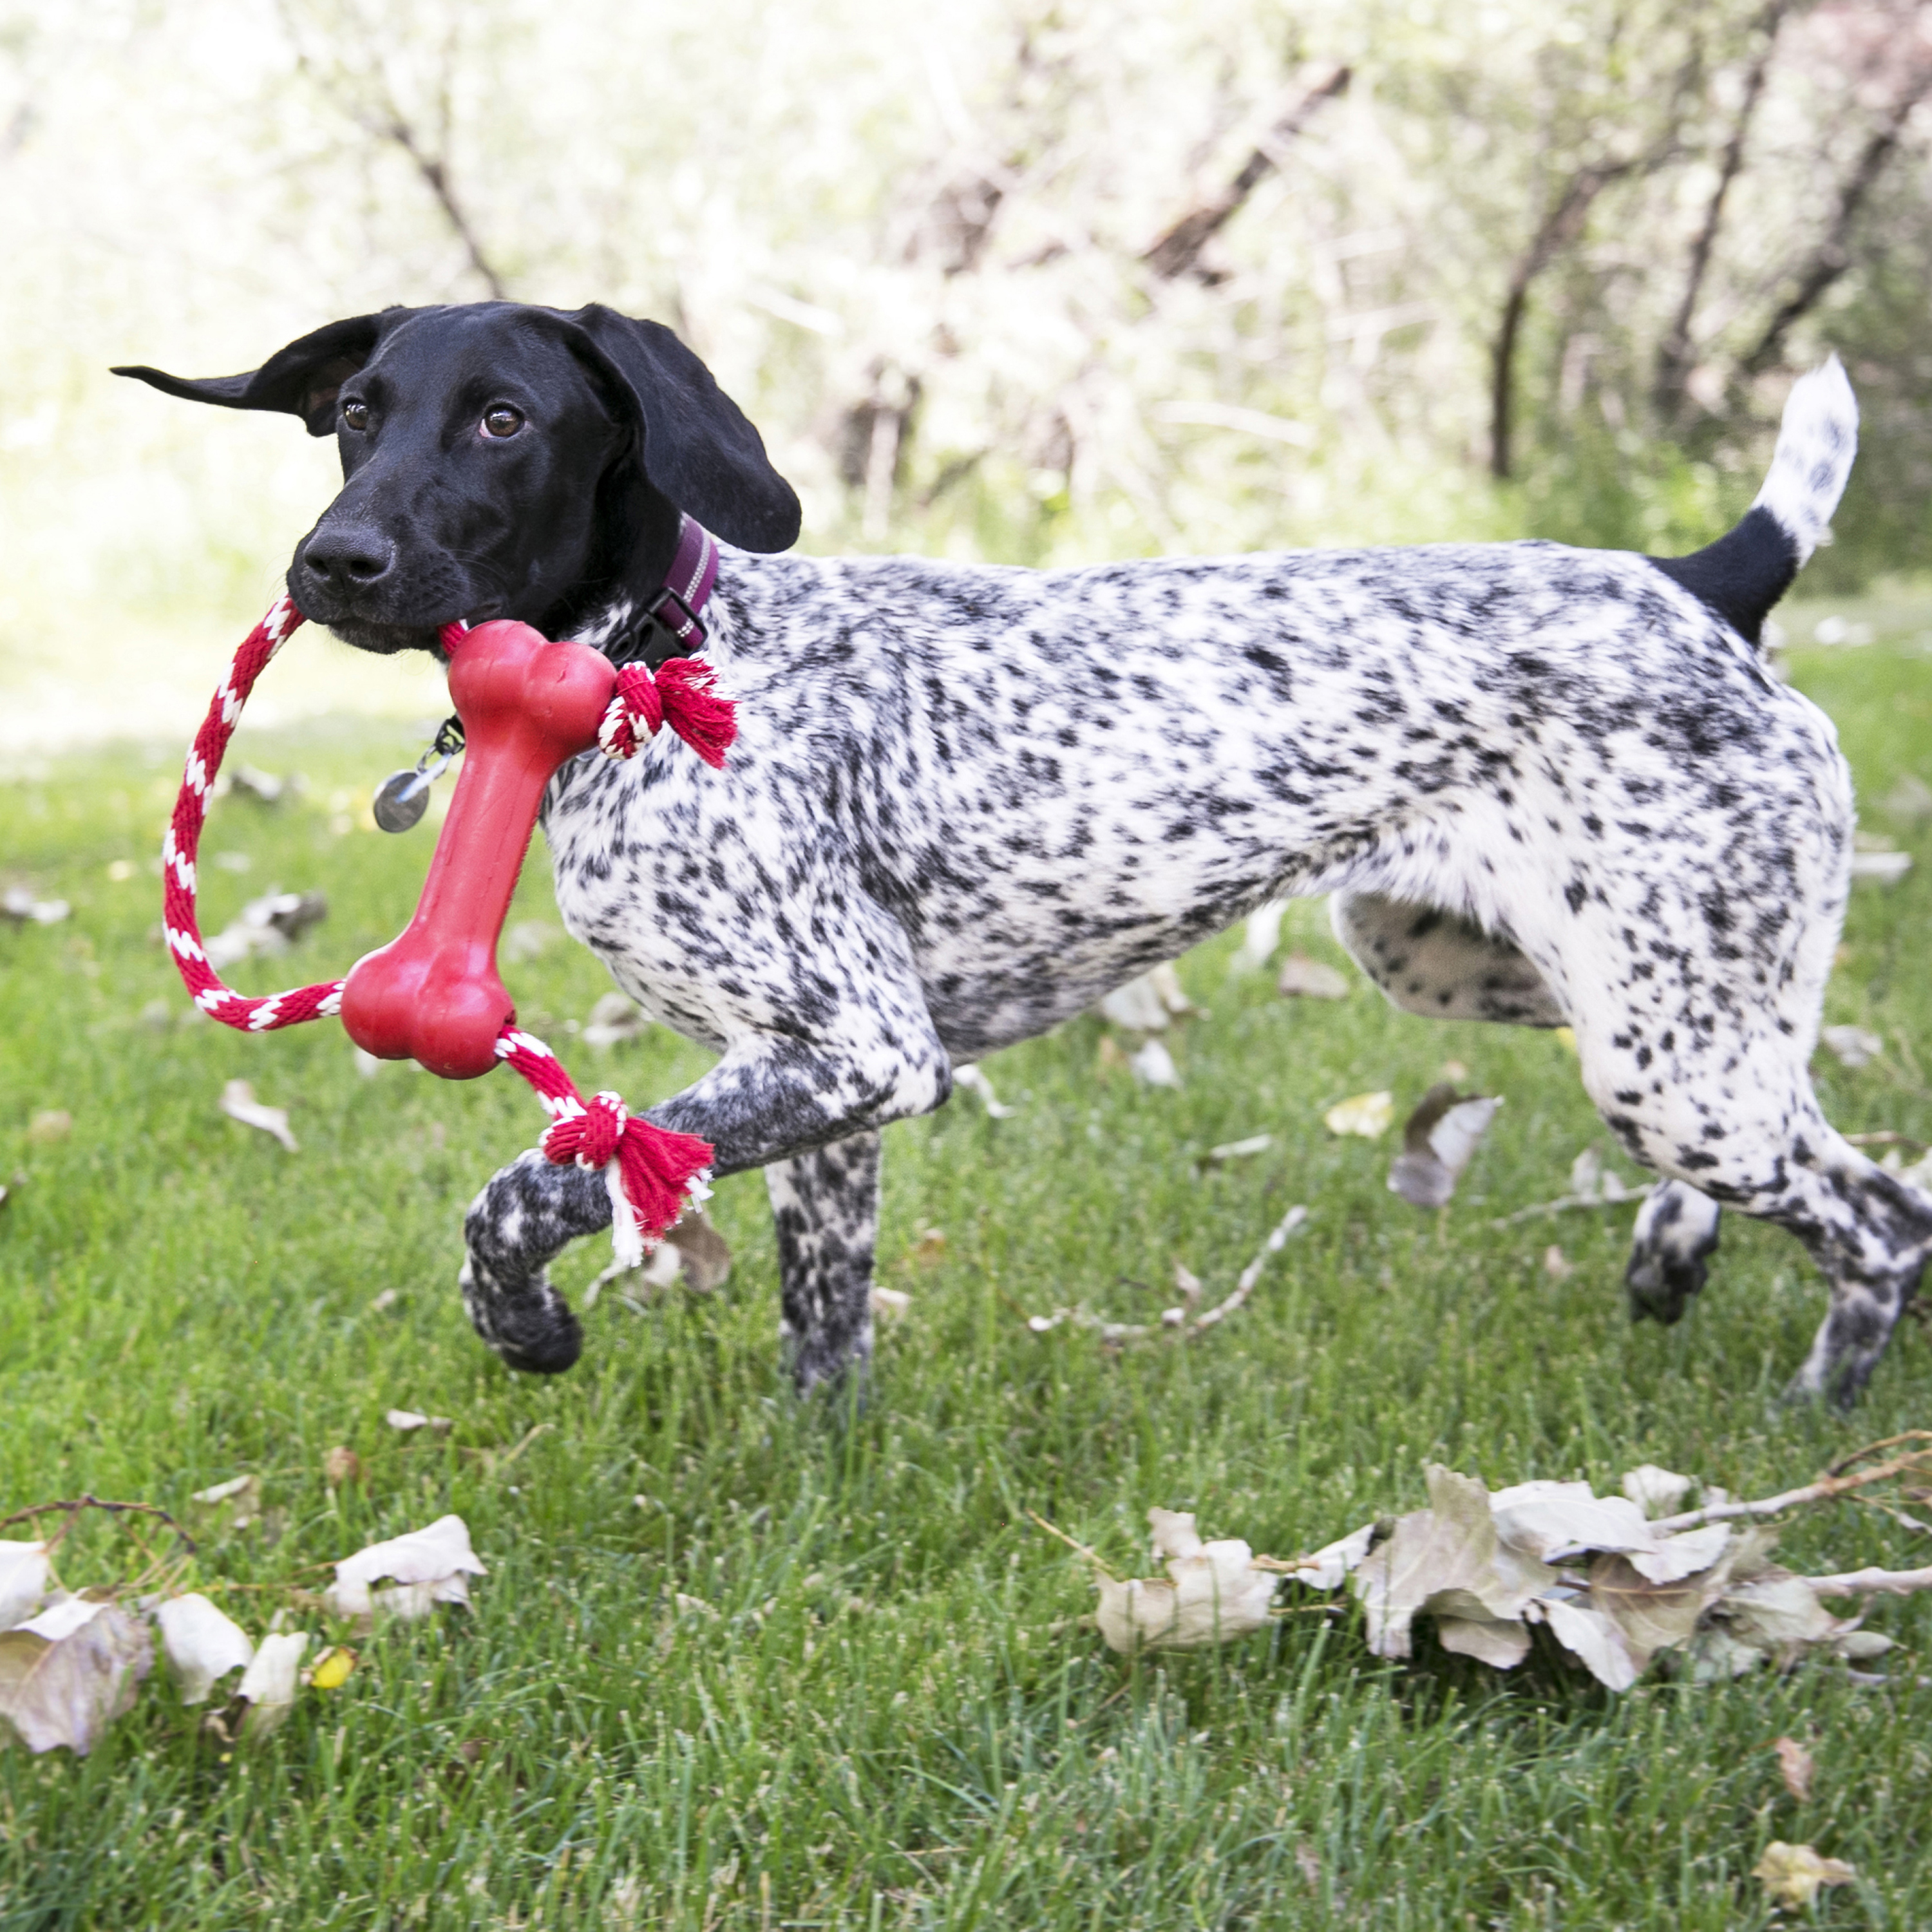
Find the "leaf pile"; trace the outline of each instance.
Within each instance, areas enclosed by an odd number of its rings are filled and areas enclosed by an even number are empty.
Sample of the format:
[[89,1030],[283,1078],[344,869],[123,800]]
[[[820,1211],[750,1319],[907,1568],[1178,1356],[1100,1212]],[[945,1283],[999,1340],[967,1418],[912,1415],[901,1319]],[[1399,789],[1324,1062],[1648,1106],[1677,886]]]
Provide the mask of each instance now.
[[1647,1512],[1675,1508],[1691,1481],[1648,1464],[1625,1475],[1622,1496],[1597,1496],[1586,1481],[1533,1480],[1492,1492],[1480,1481],[1435,1464],[1426,1467],[1429,1505],[1389,1522],[1372,1522],[1307,1557],[1256,1557],[1244,1540],[1202,1541],[1192,1516],[1152,1509],[1154,1554],[1167,1564],[1165,1578],[1118,1580],[1098,1564],[1099,1628],[1114,1650],[1186,1648],[1224,1641],[1263,1627],[1280,1580],[1331,1592],[1346,1584],[1363,1610],[1366,1646],[1375,1656],[1402,1660],[1412,1655],[1418,1625],[1426,1619],[1444,1648],[1507,1670],[1524,1660],[1539,1626],[1601,1684],[1622,1690],[1660,1660],[1698,1683],[1731,1678],[1765,1664],[1782,1670],[1813,1654],[1858,1664],[1883,1654],[1892,1640],[1826,1608],[1825,1599],[1932,1588],[1932,1570],[1805,1577],[1772,1561],[1775,1529],[1754,1519],[1900,1477],[1922,1483],[1932,1470],[1932,1456],[1916,1450],[1856,1474],[1828,1474],[1805,1488],[1756,1503],[1735,1503],[1712,1490],[1704,1509],[1660,1518]]
[[[111,1587],[71,1592],[57,1582],[52,1557],[64,1528],[46,1540],[0,1540],[0,1742],[10,1736],[35,1754],[62,1747],[86,1756],[110,1724],[131,1709],[153,1667],[157,1640],[184,1706],[206,1704],[218,1682],[238,1670],[242,1673],[226,1708],[206,1722],[223,1741],[267,1735],[286,1718],[304,1684],[325,1692],[340,1687],[356,1665],[355,1652],[337,1646],[324,1651],[307,1673],[300,1670],[310,1633],[270,1628],[257,1642],[204,1594],[178,1590],[136,1596]],[[302,1600],[366,1629],[382,1614],[413,1619],[428,1616],[437,1603],[469,1604],[468,1577],[485,1574],[461,1518],[449,1514],[422,1530],[370,1546],[335,1564],[336,1581],[322,1599]],[[162,1515],[142,1505],[100,1504],[92,1499],[49,1507],[74,1514],[88,1506]],[[256,1478],[218,1486],[225,1502]]]

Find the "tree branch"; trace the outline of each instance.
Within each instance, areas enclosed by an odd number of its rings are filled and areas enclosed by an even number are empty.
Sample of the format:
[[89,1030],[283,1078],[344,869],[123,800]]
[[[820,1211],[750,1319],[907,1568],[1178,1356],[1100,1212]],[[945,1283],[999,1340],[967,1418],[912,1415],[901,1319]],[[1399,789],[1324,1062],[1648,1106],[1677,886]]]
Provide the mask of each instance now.
[[1339,64],[1309,88],[1273,126],[1220,196],[1184,214],[1143,253],[1142,259],[1161,279],[1175,279],[1193,269],[1205,245],[1244,205],[1260,181],[1280,165],[1281,152],[1324,102],[1340,94],[1348,87],[1352,70]]
[[1671,328],[1660,348],[1654,391],[1655,406],[1660,418],[1675,418],[1682,411],[1688,379],[1693,364],[1690,326],[1715,245],[1728,194],[1742,169],[1748,136],[1765,86],[1783,19],[1789,10],[1792,0],[1769,0],[1756,24],[1762,42],[1748,72],[1744,95],[1724,152],[1719,174],[1690,251],[1682,296]]
[[1748,379],[1759,374],[1780,356],[1786,335],[1852,264],[1848,242],[1860,208],[1900,143],[1906,123],[1915,108],[1932,90],[1932,63],[1928,63],[1912,76],[1882,125],[1870,136],[1841,188],[1832,221],[1791,294],[1774,314],[1756,346],[1739,363],[1739,375]]

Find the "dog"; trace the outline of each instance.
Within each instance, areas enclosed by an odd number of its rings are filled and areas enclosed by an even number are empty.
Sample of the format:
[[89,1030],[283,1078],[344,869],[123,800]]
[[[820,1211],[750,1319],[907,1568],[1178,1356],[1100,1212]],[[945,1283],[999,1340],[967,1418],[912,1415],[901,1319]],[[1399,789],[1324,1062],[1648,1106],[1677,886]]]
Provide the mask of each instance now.
[[[144,368],[117,370],[191,400],[291,413],[339,443],[344,487],[293,553],[287,588],[302,614],[368,652],[435,649],[440,625],[505,616],[653,666],[681,647],[652,610],[686,512],[723,545],[706,653],[738,704],[739,739],[722,775],[665,734],[628,764],[589,753],[559,771],[543,806],[561,915],[646,1013],[717,1053],[713,1068],[648,1118],[712,1143],[719,1174],[763,1167],[776,1215],[784,1333],[800,1388],[839,1380],[868,1362],[882,1127],[944,1102],[956,1066],[1046,1030],[1281,896],[1329,893],[1340,940],[1393,1002],[1416,1013],[1574,1028],[1586,1090],[1628,1154],[1660,1178],[1639,1217],[1627,1276],[1634,1313],[1675,1322],[1705,1281],[1721,1204],[1790,1229],[1826,1276],[1831,1305],[1792,1390],[1849,1402],[1870,1376],[1932,1251],[1932,1201],[1868,1161],[1824,1120],[1807,1072],[1847,892],[1855,807],[1831,723],[1766,666],[1762,623],[1827,527],[1856,452],[1856,404],[1835,358],[1796,384],[1760,496],[1732,530],[1694,555],[1666,560],[1533,541],[1166,560],[1042,572],[895,557],[796,557],[800,508],[752,426],[670,330],[610,311],[492,303],[388,310],[330,323],[241,376],[188,380]],[[563,1245],[609,1222],[602,1178],[528,1154],[495,1174],[468,1211],[463,1293],[478,1331],[514,1368],[556,1372],[578,1358],[581,1332],[546,1270]]]

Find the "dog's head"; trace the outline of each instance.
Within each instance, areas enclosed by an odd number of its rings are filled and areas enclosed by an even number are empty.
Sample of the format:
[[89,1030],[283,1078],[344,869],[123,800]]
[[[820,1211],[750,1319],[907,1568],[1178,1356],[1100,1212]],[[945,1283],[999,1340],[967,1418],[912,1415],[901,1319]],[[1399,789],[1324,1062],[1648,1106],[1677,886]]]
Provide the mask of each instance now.
[[768,462],[759,434],[670,329],[593,305],[570,312],[506,302],[454,307],[394,309],[336,322],[288,344],[251,374],[190,380],[141,366],[115,370],[187,400],[298,416],[314,436],[337,436],[345,486],[295,551],[286,583],[298,609],[352,644],[378,653],[433,646],[442,624],[513,617],[560,636],[629,592],[641,599],[656,590],[673,554],[679,509],[738,548],[770,553],[790,547],[800,528],[798,500]]

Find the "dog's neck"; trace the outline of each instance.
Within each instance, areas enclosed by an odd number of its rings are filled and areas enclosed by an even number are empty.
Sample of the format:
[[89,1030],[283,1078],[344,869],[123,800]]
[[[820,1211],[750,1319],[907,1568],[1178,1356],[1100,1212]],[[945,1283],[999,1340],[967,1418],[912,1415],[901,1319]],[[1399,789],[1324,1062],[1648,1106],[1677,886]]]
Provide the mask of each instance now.
[[651,608],[665,586],[678,547],[681,512],[667,496],[647,484],[625,520],[628,540],[618,567],[584,589],[572,602],[568,627],[552,632],[590,645],[619,665],[640,661],[652,669],[682,649],[650,616]]

